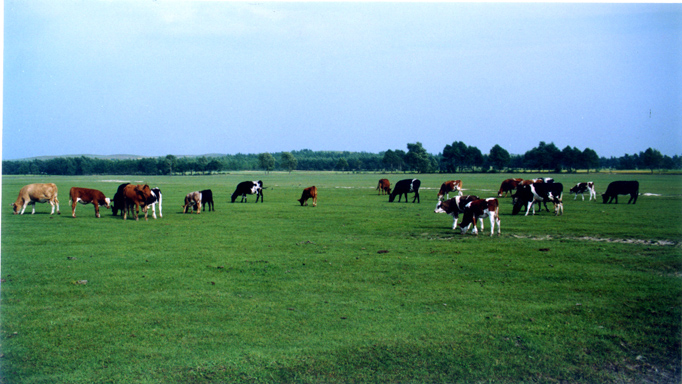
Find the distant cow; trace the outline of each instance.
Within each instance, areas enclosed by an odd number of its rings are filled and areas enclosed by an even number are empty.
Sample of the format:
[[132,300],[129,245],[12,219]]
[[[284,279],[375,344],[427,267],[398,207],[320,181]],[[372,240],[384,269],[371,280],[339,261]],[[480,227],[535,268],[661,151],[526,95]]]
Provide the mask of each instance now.
[[237,197],[240,196],[242,197],[241,202],[246,202],[246,195],[252,194],[256,194],[256,202],[257,204],[259,197],[262,203],[263,201],[263,185],[262,181],[258,180],[259,181],[246,181],[239,183],[237,187],[231,197],[231,202],[234,203]]
[[390,183],[388,179],[383,178],[379,180],[379,181],[376,189],[379,190],[379,194],[381,195],[386,194],[390,194],[391,192]]
[[200,191],[195,191],[187,194],[184,200],[183,213],[187,213],[188,209],[196,207],[196,213],[199,214],[201,213],[202,199],[202,195]]
[[393,202],[397,194],[399,198],[399,203],[404,193],[406,200],[406,204],[408,201],[408,193],[414,193],[415,195],[413,200],[413,204],[416,200],[419,204],[420,201],[419,196],[419,188],[421,183],[419,179],[403,179],[396,183],[392,192],[389,198],[389,202]]
[[[545,205],[545,209],[549,212],[549,211],[546,205],[547,202],[553,202],[555,206],[555,214],[559,215],[559,211],[556,206],[562,203],[563,184],[559,183],[547,183],[540,182],[520,187],[514,197],[514,206],[512,211],[512,215],[518,214],[522,207],[526,206],[527,207],[525,216],[527,216],[532,208],[534,215],[535,213],[534,203],[541,203]],[[563,213],[563,206],[561,206],[561,213]]]
[[202,205],[204,206],[205,210],[211,211],[212,209],[214,212],[214,203],[213,199],[212,190],[210,189],[206,189],[208,190],[204,190],[200,191]]
[[145,215],[145,220],[148,220],[148,208],[147,203],[152,195],[151,189],[148,184],[140,185],[129,184],[124,187],[123,192],[124,201],[123,210],[123,219],[127,221],[127,216],[134,208],[135,216],[135,221],[139,220],[139,210],[141,206]]
[[465,207],[463,219],[460,225],[462,234],[466,233],[471,225],[473,224],[472,234],[477,235],[478,231],[476,227],[476,221],[479,221],[482,232],[484,229],[483,219],[488,217],[490,220],[491,229],[490,236],[494,236],[495,225],[497,225],[497,232],[499,236],[501,232],[499,213],[499,201],[495,198],[489,198],[485,199],[479,199],[469,202]]
[[[144,205],[147,206],[147,211],[150,207],[152,210],[152,217],[156,220],[156,206],[158,203],[159,209],[159,216],[162,217],[162,193],[160,188],[156,187],[151,189],[150,197],[146,200]],[[119,210],[123,216],[124,198],[124,190],[127,185],[130,185],[130,183],[124,183],[120,184],[113,198],[113,203],[111,207],[113,216],[118,215]]]
[[517,178],[513,179],[511,178],[503,181],[498,192],[498,197],[503,197],[503,193],[505,198],[509,192],[510,194],[512,190],[516,190],[519,185],[523,182],[523,178]]
[[100,214],[99,209],[100,205],[105,206],[108,210],[110,207],[110,199],[105,196],[101,191],[94,189],[72,187],[70,190],[70,202],[72,209],[72,217],[76,218],[75,212],[77,204],[80,203],[84,205],[92,203],[95,209],[95,216],[100,219]]
[[588,201],[592,201],[593,197],[596,202],[596,193],[593,182],[580,182],[570,189],[570,193],[574,193],[575,195],[574,200],[576,200],[578,194],[581,194],[583,202],[584,200],[584,193],[588,191],[590,196]]
[[56,205],[57,214],[60,214],[59,206],[59,202],[57,197],[58,193],[58,189],[56,185],[52,183],[38,183],[27,185],[21,188],[15,203],[11,204],[14,214],[23,214],[28,204],[32,205],[32,214],[35,214],[35,202],[44,203],[49,202],[52,208],[51,214],[54,214]]
[[449,192],[457,191],[459,196],[463,196],[462,189],[462,184],[461,180],[451,180],[444,182],[441,186],[437,196],[439,201],[442,200],[443,196],[446,196],[446,199],[449,199]]
[[639,185],[638,181],[614,181],[609,184],[606,191],[602,196],[604,204],[611,203],[615,198],[615,203],[618,204],[618,195],[625,195],[629,194],[630,198],[627,204],[633,203],[635,205],[639,194]]
[[479,199],[478,196],[470,195],[466,195],[462,196],[458,196],[448,200],[442,201],[439,200],[434,211],[436,213],[447,213],[453,217],[453,224],[452,229],[454,230],[456,228],[459,214],[464,213],[466,205],[472,201]]
[[301,198],[298,201],[300,202],[301,206],[307,206],[307,200],[310,198],[314,199],[313,200],[313,207],[316,207],[317,201],[317,188],[316,186],[313,186],[306,188],[303,190]]

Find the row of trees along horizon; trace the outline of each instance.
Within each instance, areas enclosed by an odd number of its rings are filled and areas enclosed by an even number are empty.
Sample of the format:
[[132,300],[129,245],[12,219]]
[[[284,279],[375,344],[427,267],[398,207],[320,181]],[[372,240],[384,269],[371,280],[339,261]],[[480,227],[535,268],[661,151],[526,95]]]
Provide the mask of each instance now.
[[495,145],[488,154],[484,154],[477,148],[458,141],[444,147],[443,152],[436,155],[428,154],[420,142],[407,144],[407,150],[389,150],[378,153],[339,151],[314,151],[307,149],[288,152],[207,156],[179,156],[146,157],[135,159],[109,159],[86,157],[59,157],[43,160],[38,159],[24,160],[2,160],[2,171],[3,175],[86,175],[101,174],[124,175],[183,175],[206,174],[234,171],[294,171],[405,172],[431,173],[500,172],[564,172],[614,170],[659,170],[682,170],[682,158],[678,155],[671,157],[651,148],[639,153],[620,157],[599,157],[595,151],[589,148],[583,150],[568,146],[561,150],[552,143],[540,142],[538,146],[521,155],[511,154],[499,145]]

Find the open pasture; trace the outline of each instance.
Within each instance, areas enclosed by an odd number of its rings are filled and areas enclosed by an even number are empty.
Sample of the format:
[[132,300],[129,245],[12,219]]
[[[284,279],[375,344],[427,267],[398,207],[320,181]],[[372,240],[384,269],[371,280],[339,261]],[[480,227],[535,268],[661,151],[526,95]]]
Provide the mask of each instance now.
[[[549,175],[564,184],[564,215],[558,217],[543,211],[532,217],[512,216],[511,198],[500,198],[501,236],[488,237],[488,227],[477,237],[453,232],[451,216],[434,213],[439,185],[447,179],[463,179],[464,193],[494,198],[502,180],[517,175],[499,174],[424,175],[308,173],[298,172],[173,177],[113,176],[63,177],[3,177],[0,383],[93,383],[314,382],[337,383],[370,382],[633,382],[679,382],[682,275],[682,176],[650,175],[571,174]],[[73,186],[99,189],[111,198],[121,182],[146,183],[163,191],[163,218],[127,222],[103,208],[98,220],[91,205],[77,207],[77,219],[71,217],[67,191]],[[578,181],[594,181],[599,199],[609,181],[639,179],[641,195],[636,205],[612,204],[575,200],[567,191]],[[49,216],[49,204],[36,204],[36,214],[13,215],[10,208],[23,184],[53,181],[59,189],[61,215]],[[416,177],[422,180],[421,204],[390,202],[375,189],[379,177],[392,181]],[[182,215],[183,197],[190,191],[212,188],[216,211]],[[264,184],[264,203],[228,203],[239,181],[261,179]],[[301,207],[298,202],[303,188],[314,185],[318,186],[318,207]]]

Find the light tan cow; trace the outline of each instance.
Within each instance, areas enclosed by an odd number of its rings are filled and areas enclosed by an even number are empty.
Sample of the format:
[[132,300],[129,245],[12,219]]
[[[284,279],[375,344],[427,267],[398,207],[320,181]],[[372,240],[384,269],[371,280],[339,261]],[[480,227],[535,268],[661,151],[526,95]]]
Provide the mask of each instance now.
[[52,183],[37,183],[24,186],[20,191],[15,203],[11,204],[13,208],[14,214],[23,214],[28,204],[32,205],[32,214],[35,214],[35,202],[44,203],[49,202],[52,207],[51,215],[55,213],[55,204],[57,212],[60,215],[58,196],[58,189],[56,185]]
[[183,213],[187,212],[190,207],[197,206],[196,213],[200,215],[202,203],[202,193],[199,191],[195,191],[187,194],[184,201],[183,209]]

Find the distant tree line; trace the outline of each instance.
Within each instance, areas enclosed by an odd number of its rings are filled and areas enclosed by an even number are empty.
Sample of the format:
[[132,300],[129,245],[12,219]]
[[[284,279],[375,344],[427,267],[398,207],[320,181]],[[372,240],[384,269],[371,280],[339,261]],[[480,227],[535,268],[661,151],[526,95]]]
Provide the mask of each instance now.
[[39,175],[85,175],[100,174],[123,175],[181,175],[208,174],[235,171],[291,171],[295,170],[314,171],[451,173],[474,172],[522,172],[529,171],[552,172],[574,172],[578,170],[597,171],[604,169],[621,170],[661,170],[682,169],[682,158],[677,155],[671,157],[651,148],[637,154],[609,158],[601,157],[591,148],[580,149],[568,146],[560,150],[552,143],[540,142],[538,146],[521,155],[511,154],[499,145],[493,146],[488,154],[484,154],[477,148],[459,141],[445,146],[442,152],[436,155],[428,154],[420,142],[407,144],[407,151],[396,149],[377,153],[338,151],[314,151],[307,149],[289,152],[227,155],[219,156],[179,157],[172,155],[157,158],[147,157],[135,159],[105,159],[86,157],[58,157],[49,159],[15,160],[2,160],[2,172],[6,175],[28,174]]

